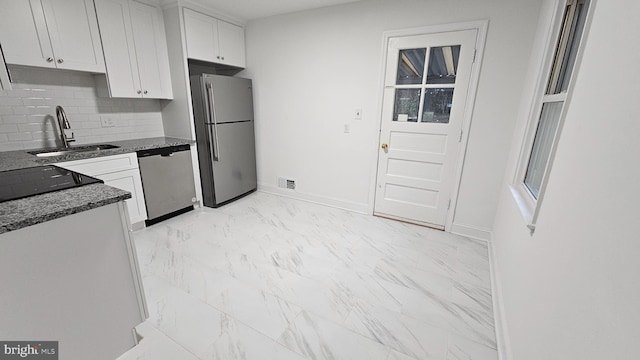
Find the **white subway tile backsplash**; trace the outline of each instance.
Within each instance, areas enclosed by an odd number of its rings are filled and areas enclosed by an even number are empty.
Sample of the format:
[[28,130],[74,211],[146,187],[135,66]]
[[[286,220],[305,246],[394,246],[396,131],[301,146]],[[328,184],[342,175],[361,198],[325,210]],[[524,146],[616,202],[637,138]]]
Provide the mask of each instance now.
[[30,133],[9,133],[5,135],[7,136],[8,141],[19,141],[32,140],[32,137]]
[[18,126],[14,124],[0,124],[0,133],[8,134],[11,133],[17,133],[18,131]]
[[[63,106],[70,122],[71,128],[67,133],[73,132],[78,144],[114,141],[140,138],[164,136],[162,123],[160,101],[147,99],[121,99],[99,98],[96,93],[94,77],[90,74],[57,70],[9,66],[14,82],[10,91],[0,91],[0,151],[5,151],[59,146],[55,114],[56,105]],[[101,116],[112,119],[113,127],[102,127]]]

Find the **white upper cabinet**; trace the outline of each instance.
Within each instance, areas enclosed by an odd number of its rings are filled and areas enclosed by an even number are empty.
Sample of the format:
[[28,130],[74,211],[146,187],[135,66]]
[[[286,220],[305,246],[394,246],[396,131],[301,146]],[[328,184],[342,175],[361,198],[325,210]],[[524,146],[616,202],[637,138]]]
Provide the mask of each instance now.
[[134,1],[124,0],[96,0],[96,7],[105,56],[108,89],[110,97],[171,99],[173,97],[171,85],[168,54],[161,10],[153,6]]
[[105,72],[103,55],[93,1],[89,0],[0,0],[0,11],[2,18],[0,22],[0,42],[3,47],[6,62],[10,64],[55,68],[100,73]]
[[139,68],[140,78],[143,88],[143,96],[154,98],[172,98],[172,90],[170,76],[168,53],[162,11],[158,8],[134,1],[130,3],[131,9],[133,27],[133,31]]
[[222,63],[239,67],[246,68],[245,53],[245,35],[244,30],[242,27],[218,20],[218,44]]
[[245,47],[244,30],[242,27],[184,8],[184,17],[187,52],[187,57],[191,59],[199,60],[244,68],[246,66],[245,55]]

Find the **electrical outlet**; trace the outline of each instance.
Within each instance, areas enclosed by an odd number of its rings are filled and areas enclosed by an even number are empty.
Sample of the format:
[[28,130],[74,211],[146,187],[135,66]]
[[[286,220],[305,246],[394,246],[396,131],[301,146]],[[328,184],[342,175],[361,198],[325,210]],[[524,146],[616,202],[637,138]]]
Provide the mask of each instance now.
[[115,127],[115,124],[113,118],[108,116],[102,116],[100,117],[101,127],[104,128],[111,127]]
[[355,120],[361,120],[362,118],[362,110],[363,109],[359,108],[355,110],[354,115]]

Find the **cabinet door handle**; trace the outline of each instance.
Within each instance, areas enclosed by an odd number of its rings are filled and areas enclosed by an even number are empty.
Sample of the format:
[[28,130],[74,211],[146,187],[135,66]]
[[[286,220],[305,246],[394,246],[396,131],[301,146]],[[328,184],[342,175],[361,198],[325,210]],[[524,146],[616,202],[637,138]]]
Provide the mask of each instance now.
[[148,91],[146,89],[143,93],[146,95],[147,93],[148,95]]
[[217,56],[217,59],[220,59],[220,56]]
[[61,58],[60,58],[56,61],[60,64],[61,64],[65,61]]
[[224,60],[226,58],[222,57],[221,56],[221,60]]
[[54,61],[54,58],[53,57],[49,57],[45,60],[50,63]]
[[143,92],[141,90],[137,90],[137,94],[141,94]]

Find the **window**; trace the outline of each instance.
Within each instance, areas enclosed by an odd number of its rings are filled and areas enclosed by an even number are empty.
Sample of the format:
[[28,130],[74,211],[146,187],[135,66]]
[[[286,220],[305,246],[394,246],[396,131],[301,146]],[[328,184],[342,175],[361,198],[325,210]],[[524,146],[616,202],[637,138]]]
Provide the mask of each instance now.
[[533,231],[536,216],[544,189],[545,179],[548,175],[555,145],[561,125],[561,121],[569,91],[569,87],[576,62],[588,11],[589,0],[566,0],[564,8],[558,11],[562,16],[557,36],[549,53],[553,52],[553,56],[549,57],[551,64],[541,80],[541,92],[544,85],[544,92],[537,102],[532,118],[532,125],[525,139],[531,139],[527,144],[521,156],[519,170],[516,176],[514,190],[529,209],[524,213],[530,222],[530,227]]

